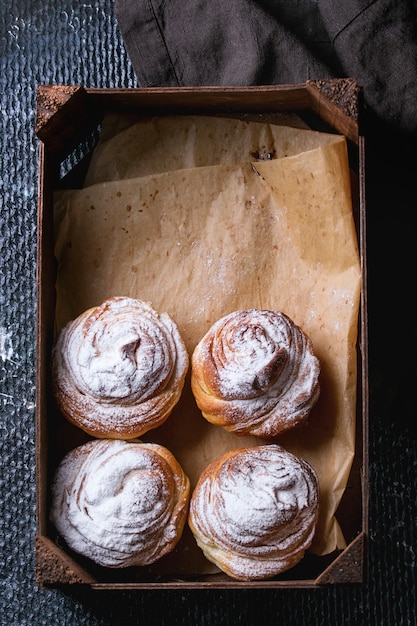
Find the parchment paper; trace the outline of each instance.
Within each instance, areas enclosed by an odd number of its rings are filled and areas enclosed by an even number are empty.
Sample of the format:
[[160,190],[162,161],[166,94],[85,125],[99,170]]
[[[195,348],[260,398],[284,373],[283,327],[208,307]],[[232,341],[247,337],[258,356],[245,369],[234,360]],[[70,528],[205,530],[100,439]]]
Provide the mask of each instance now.
[[[207,137],[207,131],[196,130],[206,119],[190,118],[186,133],[187,118],[178,118],[184,143],[167,159],[167,134],[176,135],[176,118],[156,122],[164,132],[146,144],[146,164],[141,163],[140,124],[135,127],[128,142],[124,131],[100,144],[94,156],[86,188],[55,193],[56,255],[58,260],[56,330],[88,308],[113,295],[126,295],[149,301],[158,311],[166,311],[176,320],[190,354],[201,337],[218,318],[238,308],[272,308],[284,311],[311,336],[321,367],[321,396],[306,425],[275,440],[313,465],[319,476],[321,513],[312,551],[323,555],[346,545],[334,515],[344,491],[354,455],[356,390],[356,349],[358,310],[360,293],[360,266],[352,212],[346,143],[344,137],[297,129],[244,122],[247,132],[234,120],[211,119],[209,128],[220,128],[211,135],[210,149],[195,140],[197,135]],[[173,452],[194,485],[203,467],[226,450],[266,442],[253,437],[238,437],[206,422],[194,403],[188,376],[182,398],[165,425],[142,438],[164,444]],[[186,533],[175,554],[175,569],[196,574],[213,571]],[[115,162],[120,180],[93,182],[105,175],[111,179]],[[240,145],[237,151],[233,142],[224,143],[227,130]],[[145,138],[156,121],[142,123]],[[181,146],[195,145],[182,159]],[[123,134],[125,150],[117,150]],[[111,159],[112,144],[116,155]],[[154,166],[158,173],[148,173]]]
[[[244,120],[240,119],[204,116],[177,116],[155,117],[135,123],[129,118],[109,114],[104,120],[99,145],[92,157],[85,180],[84,186],[96,183],[131,178],[186,168],[210,165],[237,163],[262,159],[266,160],[290,156],[335,142],[334,135],[281,124],[281,117],[279,124]],[[294,123],[301,124],[300,119],[293,116]]]

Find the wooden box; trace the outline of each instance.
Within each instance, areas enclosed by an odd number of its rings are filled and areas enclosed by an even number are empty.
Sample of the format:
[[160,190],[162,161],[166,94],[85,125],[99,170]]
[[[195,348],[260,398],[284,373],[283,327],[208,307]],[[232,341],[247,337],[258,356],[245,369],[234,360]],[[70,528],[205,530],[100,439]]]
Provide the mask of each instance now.
[[[37,459],[37,508],[36,573],[38,586],[84,585],[93,589],[278,588],[314,588],[322,585],[364,583],[367,575],[368,495],[368,415],[366,253],[364,174],[364,140],[359,126],[360,90],[354,79],[332,79],[306,82],[298,85],[251,87],[148,88],[140,89],[90,89],[77,86],[39,86],[37,99],[36,128],[39,145],[38,263],[37,268]],[[48,519],[49,489],[52,471],[57,462],[54,421],[56,413],[50,385],[50,358],[53,339],[56,270],[54,254],[53,211],[53,190],[65,185],[79,186],[90,153],[94,146],[102,117],[106,111],[152,115],[176,114],[241,115],[297,115],[312,129],[345,135],[347,139],[355,220],[361,260],[362,285],[357,347],[358,363],[356,433],[356,452],[348,484],[338,511],[337,517],[347,542],[347,548],[324,557],[306,556],[299,565],[273,580],[244,583],[233,580],[222,574],[187,578],[161,575],[156,570],[142,574],[130,571],[117,571],[91,567],[82,559],[63,550],[56,539]]]

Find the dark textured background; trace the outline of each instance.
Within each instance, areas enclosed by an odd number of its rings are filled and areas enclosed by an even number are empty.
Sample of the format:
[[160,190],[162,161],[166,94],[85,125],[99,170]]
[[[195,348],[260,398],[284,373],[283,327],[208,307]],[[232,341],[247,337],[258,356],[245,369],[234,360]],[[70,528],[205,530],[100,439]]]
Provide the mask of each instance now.
[[415,314],[410,302],[415,264],[415,139],[370,120],[368,130],[368,203],[370,328],[370,484],[369,583],[363,586],[311,590],[193,591],[92,593],[37,589],[34,578],[35,476],[34,456],[36,245],[37,189],[37,141],[34,131],[36,85],[41,83],[82,84],[89,87],[135,87],[138,83],[123,44],[111,0],[0,0],[1,103],[1,143],[0,372],[1,437],[0,498],[0,620],[1,626],[146,624],[222,625],[247,624],[336,624],[417,625],[416,580],[416,493],[417,437],[415,423],[416,366],[408,352],[416,347]]

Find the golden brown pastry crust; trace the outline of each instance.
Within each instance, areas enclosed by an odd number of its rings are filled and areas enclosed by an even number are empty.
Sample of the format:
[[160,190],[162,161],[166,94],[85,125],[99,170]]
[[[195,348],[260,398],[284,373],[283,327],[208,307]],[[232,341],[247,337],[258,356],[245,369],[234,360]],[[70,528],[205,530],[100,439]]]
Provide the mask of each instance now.
[[119,568],[137,565],[143,566],[154,562],[172,550],[180,539],[187,518],[190,488],[189,480],[170,451],[160,445],[140,442],[101,439],[91,441],[70,451],[61,462],[55,474],[52,489],[52,500],[50,517],[58,532],[73,550],[106,567]]
[[289,317],[279,311],[248,309],[233,312],[216,321],[196,347],[192,356],[191,386],[198,406],[207,420],[237,434],[246,435],[251,434],[266,438],[275,436],[304,422],[319,397],[319,384],[320,362],[314,354],[311,340]]
[[99,306],[91,308],[66,325],[59,335],[53,351],[53,362],[52,366],[54,393],[58,406],[67,419],[95,437],[128,439],[137,437],[165,422],[180,397],[189,363],[187,351],[174,321],[165,313],[159,314],[148,303],[125,297],[115,297],[106,300]]
[[188,523],[198,544],[207,558],[234,579],[243,580],[269,579],[294,566],[301,560],[312,541],[318,517],[319,489],[316,473],[309,464],[274,443],[252,448],[245,448],[228,452],[213,462],[203,471],[191,497]]

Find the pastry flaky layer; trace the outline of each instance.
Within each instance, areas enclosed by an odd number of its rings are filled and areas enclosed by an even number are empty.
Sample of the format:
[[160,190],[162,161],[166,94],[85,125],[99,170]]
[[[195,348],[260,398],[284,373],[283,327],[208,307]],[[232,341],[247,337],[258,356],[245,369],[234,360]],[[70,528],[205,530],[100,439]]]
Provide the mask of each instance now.
[[249,309],[235,311],[215,322],[198,344],[193,352],[191,381],[193,393],[199,408],[207,420],[237,434],[273,437],[301,423],[306,419],[317,400],[320,392],[319,382],[320,364],[314,353],[311,340],[289,317],[280,311]]
[[54,393],[58,406],[68,420],[95,437],[127,439],[137,437],[165,421],[180,398],[189,364],[188,354],[176,324],[168,314],[155,311],[149,303],[126,297],[113,297],[86,311],[65,326],[59,335],[53,351],[52,366]]
[[100,565],[115,568],[151,564],[172,550],[180,539],[187,518],[190,488],[189,480],[170,451],[161,445],[131,441],[97,439],[71,450],[60,463],[53,480],[50,519],[69,547]]
[[276,444],[267,444],[259,447],[235,450],[225,454],[213,462],[203,471],[191,497],[188,523],[198,544],[207,558],[227,574],[236,580],[252,580],[269,579],[295,566],[301,559],[312,542],[318,517],[319,503],[319,490],[317,476],[313,468],[305,461],[295,456]]

